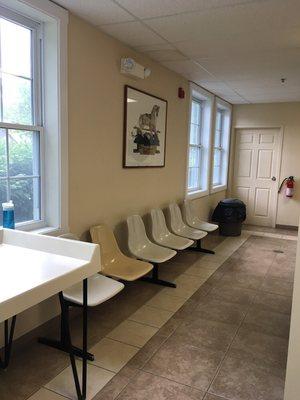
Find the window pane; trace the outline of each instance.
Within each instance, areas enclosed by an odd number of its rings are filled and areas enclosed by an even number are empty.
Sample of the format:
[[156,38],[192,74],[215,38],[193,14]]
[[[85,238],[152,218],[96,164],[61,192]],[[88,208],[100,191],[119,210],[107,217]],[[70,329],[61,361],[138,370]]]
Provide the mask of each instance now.
[[31,30],[4,19],[0,19],[1,57],[2,71],[12,74],[27,77],[31,77]]
[[9,142],[9,172],[10,176],[18,176],[35,175],[39,175],[39,135],[37,132],[17,130],[8,130]]
[[201,189],[200,186],[200,169],[198,168],[189,168],[188,186],[188,190],[194,190]]
[[217,130],[215,132],[215,137],[214,146],[217,147],[221,147],[221,131]]
[[191,119],[191,123],[198,124],[202,123],[201,122],[201,103],[200,103],[196,101],[192,101]]
[[201,144],[201,129],[199,125],[191,124],[190,127],[190,144],[199,145]]
[[200,167],[201,159],[201,149],[197,147],[190,147],[189,154],[189,167]]
[[217,130],[221,130],[222,126],[222,112],[219,110],[217,110],[216,117],[216,128]]
[[222,154],[221,150],[217,149],[215,149],[214,152],[214,158],[213,177],[213,183],[214,185],[218,185],[221,184],[221,174],[222,158]]
[[[1,180],[0,178],[0,206],[3,202],[7,202],[8,201],[7,194],[7,181],[5,180]],[[0,222],[0,226],[2,226],[2,217],[1,215]]]
[[0,128],[0,177],[4,177],[7,176],[7,166],[6,147],[6,130]]
[[33,124],[32,111],[32,90],[31,81],[27,79],[17,77],[3,73],[2,76],[2,91],[3,113],[3,121],[11,123],[25,124],[29,125]]
[[10,185],[11,199],[15,206],[15,221],[16,223],[40,219],[40,182],[39,178],[27,178],[23,179],[10,179]]

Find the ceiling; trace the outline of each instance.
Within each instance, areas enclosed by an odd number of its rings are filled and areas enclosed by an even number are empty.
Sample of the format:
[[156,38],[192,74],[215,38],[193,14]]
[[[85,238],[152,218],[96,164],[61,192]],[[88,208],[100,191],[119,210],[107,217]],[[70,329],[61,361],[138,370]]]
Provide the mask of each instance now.
[[[234,104],[272,102],[300,101],[300,0],[56,0],[56,2],[93,24],[106,33],[118,39],[138,51],[144,53],[174,71],[195,82]],[[281,83],[281,78],[286,78],[285,84]]]

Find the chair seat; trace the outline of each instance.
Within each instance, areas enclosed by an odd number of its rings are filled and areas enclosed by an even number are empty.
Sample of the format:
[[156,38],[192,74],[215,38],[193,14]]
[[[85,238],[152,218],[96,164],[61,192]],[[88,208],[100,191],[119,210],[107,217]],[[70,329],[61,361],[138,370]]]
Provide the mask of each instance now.
[[[99,274],[96,274],[88,278],[88,306],[93,307],[98,305],[108,300],[113,297],[118,293],[124,288],[124,284]],[[82,305],[83,303],[83,285],[81,281],[80,283],[74,285],[63,292],[64,298],[74,303]]]
[[156,241],[159,245],[167,247],[176,250],[183,250],[193,245],[194,241],[177,235],[173,234],[170,233],[169,235],[161,237],[159,241]]
[[124,256],[122,256],[111,263],[102,266],[102,270],[103,274],[109,276],[113,277],[127,281],[134,281],[142,277],[150,272],[154,267],[149,263]]
[[186,226],[184,226],[176,232],[177,234],[186,238],[192,239],[195,240],[199,240],[207,236],[207,232],[202,231],[197,229],[194,229],[185,225]]
[[218,225],[210,223],[203,221],[199,220],[201,219],[195,219],[190,226],[196,229],[198,229],[202,230],[206,232],[212,232],[218,229]]
[[144,260],[155,263],[161,263],[169,260],[174,257],[177,253],[176,251],[152,243],[151,244],[149,243],[146,247],[140,249],[140,250],[136,251],[134,255],[138,258]]

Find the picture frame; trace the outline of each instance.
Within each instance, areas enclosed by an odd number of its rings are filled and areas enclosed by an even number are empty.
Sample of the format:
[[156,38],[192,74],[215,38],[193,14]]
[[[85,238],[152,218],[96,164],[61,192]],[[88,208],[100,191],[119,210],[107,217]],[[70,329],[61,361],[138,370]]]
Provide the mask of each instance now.
[[167,114],[168,104],[167,100],[161,98],[125,84],[124,91],[124,126],[123,149],[123,168],[160,168],[165,166],[166,146],[167,120]]

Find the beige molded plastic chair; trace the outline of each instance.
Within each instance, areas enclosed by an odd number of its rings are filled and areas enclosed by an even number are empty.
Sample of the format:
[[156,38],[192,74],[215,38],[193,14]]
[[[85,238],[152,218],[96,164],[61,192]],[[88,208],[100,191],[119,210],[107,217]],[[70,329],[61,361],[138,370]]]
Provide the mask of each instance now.
[[192,202],[188,200],[184,200],[183,209],[186,222],[188,225],[196,229],[199,229],[205,231],[209,233],[214,231],[218,229],[218,225],[210,223],[207,222],[200,219],[196,214],[193,209],[193,207]]
[[142,277],[148,273],[153,269],[153,266],[149,263],[131,258],[124,255],[119,248],[112,230],[106,224],[102,224],[91,228],[90,227],[90,232],[93,243],[99,244],[101,249],[101,262],[102,266],[101,273],[108,276],[113,277],[127,281],[134,281]]
[[156,243],[163,246],[176,250],[183,250],[189,247],[194,244],[194,241],[174,234],[168,230],[163,212],[161,209],[152,209],[151,212],[152,232],[152,236],[155,242]]
[[[88,278],[88,306],[93,307],[98,305],[106,301],[115,295],[124,288],[124,284],[99,274],[96,274]],[[82,303],[83,296],[82,285],[83,284],[79,283],[65,290],[63,293],[64,298],[70,302],[80,305],[84,304]],[[58,236],[63,239],[75,240],[79,240],[78,236],[71,233],[69,233]]]
[[151,278],[145,278],[143,279],[156,284],[171,287],[177,287],[174,283],[165,281],[158,278],[158,264],[162,263],[171,259],[177,254],[176,251],[170,249],[165,247],[160,246],[151,242],[147,236],[144,224],[142,218],[138,215],[133,215],[127,218],[128,232],[128,243],[129,249],[132,254],[139,259],[145,260],[153,263],[153,273]]
[[183,222],[181,211],[177,203],[171,203],[168,207],[171,231],[176,234],[183,237],[195,240],[196,242],[196,247],[191,247],[188,249],[195,251],[211,254],[215,253],[211,250],[202,248],[201,243],[201,239],[207,236],[207,232],[189,227]]

